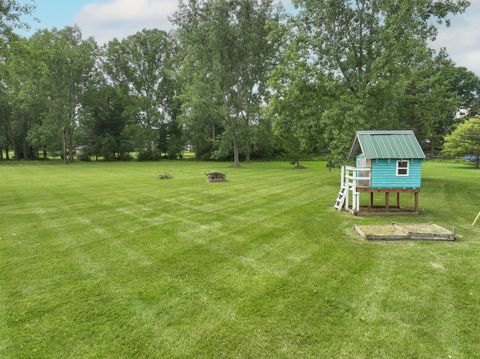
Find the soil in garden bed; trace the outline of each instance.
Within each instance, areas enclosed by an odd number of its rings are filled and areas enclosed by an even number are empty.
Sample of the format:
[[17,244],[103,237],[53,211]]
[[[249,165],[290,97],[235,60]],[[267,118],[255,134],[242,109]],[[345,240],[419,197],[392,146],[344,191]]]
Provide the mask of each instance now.
[[455,232],[447,230],[433,223],[425,224],[403,224],[393,223],[388,225],[355,225],[354,228],[359,235],[368,240],[426,240],[449,241],[455,240]]

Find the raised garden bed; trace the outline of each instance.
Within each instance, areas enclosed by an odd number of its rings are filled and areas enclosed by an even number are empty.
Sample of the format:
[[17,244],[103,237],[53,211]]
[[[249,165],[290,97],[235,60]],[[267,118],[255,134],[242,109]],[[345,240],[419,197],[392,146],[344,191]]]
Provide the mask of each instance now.
[[365,239],[370,240],[426,240],[449,241],[455,240],[455,233],[433,223],[425,224],[401,224],[393,223],[388,225],[355,225],[354,228],[357,233]]

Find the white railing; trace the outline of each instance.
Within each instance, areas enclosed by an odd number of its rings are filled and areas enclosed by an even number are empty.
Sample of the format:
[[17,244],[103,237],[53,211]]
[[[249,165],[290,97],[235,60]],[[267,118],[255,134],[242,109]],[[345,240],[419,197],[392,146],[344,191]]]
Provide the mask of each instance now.
[[371,175],[366,176],[362,174],[366,172],[370,173],[371,172],[371,168],[365,167],[360,167],[342,166],[342,177],[341,182],[342,186],[345,182],[345,178],[346,179],[352,180],[352,184],[356,184],[356,186],[359,186],[359,181],[369,181],[368,186],[370,185]]
[[[351,190],[352,196],[352,202],[351,209],[354,211],[359,211],[360,203],[360,193],[356,191],[358,187],[369,187],[371,179],[371,168],[363,167],[342,166],[341,171],[341,188],[346,187],[345,207],[346,211],[350,209],[349,202],[349,193]],[[361,182],[366,182],[364,181],[368,181],[366,185]],[[365,172],[369,174],[368,176],[365,176]]]

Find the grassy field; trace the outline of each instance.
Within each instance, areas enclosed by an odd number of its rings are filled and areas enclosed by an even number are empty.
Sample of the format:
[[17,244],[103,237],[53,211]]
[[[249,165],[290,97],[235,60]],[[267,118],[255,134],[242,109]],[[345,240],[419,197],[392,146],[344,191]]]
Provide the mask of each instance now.
[[[416,217],[358,218],[332,209],[339,188],[339,170],[328,172],[324,162],[307,162],[308,170],[294,171],[285,162],[249,163],[238,169],[228,168],[228,164],[187,161],[151,163],[77,163],[66,166],[56,163],[0,163],[0,358],[71,358],[94,357],[103,358],[228,357],[251,358],[472,358],[480,356],[480,227],[469,226],[480,209],[480,172],[462,164],[426,162],[420,203],[423,213]],[[351,227],[356,223],[388,223],[393,222],[434,222],[450,229],[454,225],[461,238],[456,242],[369,242],[358,239]],[[207,184],[203,171],[213,168],[227,170],[230,182]],[[175,178],[163,182],[154,178],[165,171]]]

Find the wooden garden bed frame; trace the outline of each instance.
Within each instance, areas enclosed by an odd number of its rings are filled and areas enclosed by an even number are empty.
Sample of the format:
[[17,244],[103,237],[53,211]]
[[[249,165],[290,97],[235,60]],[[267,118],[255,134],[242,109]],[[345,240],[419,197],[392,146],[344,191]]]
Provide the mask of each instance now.
[[444,241],[454,241],[456,236],[454,231],[450,231],[433,223],[424,224],[405,224],[393,223],[388,225],[355,225],[354,228],[357,233],[363,238],[367,240],[421,240]]

